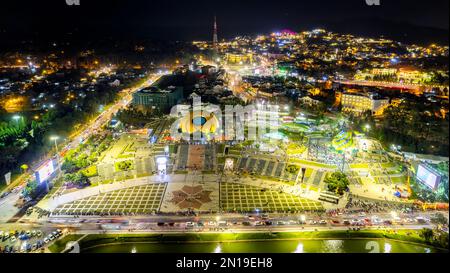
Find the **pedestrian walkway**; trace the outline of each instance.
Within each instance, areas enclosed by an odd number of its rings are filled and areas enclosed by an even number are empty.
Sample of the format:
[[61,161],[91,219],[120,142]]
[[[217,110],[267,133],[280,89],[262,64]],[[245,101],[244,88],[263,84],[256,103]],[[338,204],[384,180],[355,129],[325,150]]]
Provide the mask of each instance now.
[[150,184],[153,183],[160,183],[166,181],[162,181],[160,176],[150,176],[152,177],[147,177],[127,180],[119,182],[107,184],[102,184],[94,187],[90,187],[73,192],[50,198],[45,199],[38,203],[37,206],[42,209],[50,211],[54,211],[57,207],[67,203],[76,201],[80,199],[86,198],[104,193],[115,191],[132,187]]

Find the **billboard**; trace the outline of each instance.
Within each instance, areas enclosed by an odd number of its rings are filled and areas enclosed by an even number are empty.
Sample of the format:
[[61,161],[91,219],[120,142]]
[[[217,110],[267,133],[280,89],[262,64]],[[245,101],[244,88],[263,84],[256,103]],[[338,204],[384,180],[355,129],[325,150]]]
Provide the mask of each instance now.
[[35,173],[35,177],[37,182],[40,183],[44,182],[49,179],[50,176],[56,171],[55,167],[55,163],[54,160],[50,160],[48,161],[39,167]]
[[434,190],[437,189],[438,186],[441,179],[441,176],[439,175],[426,165],[424,164],[419,164],[418,167],[416,176],[418,180],[430,188]]

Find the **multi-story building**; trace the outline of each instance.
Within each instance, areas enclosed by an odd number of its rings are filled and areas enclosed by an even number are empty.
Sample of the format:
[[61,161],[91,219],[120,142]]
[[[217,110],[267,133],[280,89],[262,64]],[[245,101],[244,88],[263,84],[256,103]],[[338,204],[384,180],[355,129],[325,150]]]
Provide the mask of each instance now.
[[408,83],[416,84],[426,82],[430,80],[431,80],[431,75],[427,73],[412,69],[402,68],[398,71],[397,75],[398,79],[403,82]]
[[176,105],[182,100],[183,96],[183,87],[178,87],[170,86],[164,89],[161,89],[156,86],[149,86],[151,87],[144,88],[138,91],[133,94],[133,99],[132,103],[137,109],[144,110],[152,110],[157,109],[166,112],[170,110],[172,106]]
[[347,112],[352,112],[356,114],[361,114],[365,112],[370,110],[373,115],[381,115],[386,107],[389,106],[389,100],[384,98],[380,98],[377,94],[371,93],[366,94],[356,93],[352,93],[344,92],[341,97],[342,111]]
[[226,53],[226,54],[225,58],[228,64],[249,64],[253,63],[253,54],[251,53]]

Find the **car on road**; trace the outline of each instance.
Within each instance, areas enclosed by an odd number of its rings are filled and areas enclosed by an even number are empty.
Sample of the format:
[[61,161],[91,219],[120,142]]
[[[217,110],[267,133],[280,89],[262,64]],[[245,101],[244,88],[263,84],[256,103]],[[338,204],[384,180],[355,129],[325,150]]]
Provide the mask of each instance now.
[[191,222],[186,222],[186,228],[194,228],[195,227],[195,223]]
[[0,195],[0,198],[3,198],[10,194],[10,191],[7,191],[3,193]]
[[20,252],[24,253],[26,251],[27,247],[27,242],[23,242],[20,248]]
[[12,249],[12,247],[11,247],[7,245],[6,245],[4,249],[3,250],[4,253],[10,253]]
[[264,222],[260,221],[256,221],[255,224],[255,226],[260,226],[264,225]]
[[325,220],[320,220],[319,223],[321,225],[326,225],[327,223],[327,221]]
[[22,241],[24,240],[28,240],[30,237],[26,234],[22,234],[18,236],[19,240],[23,240]]

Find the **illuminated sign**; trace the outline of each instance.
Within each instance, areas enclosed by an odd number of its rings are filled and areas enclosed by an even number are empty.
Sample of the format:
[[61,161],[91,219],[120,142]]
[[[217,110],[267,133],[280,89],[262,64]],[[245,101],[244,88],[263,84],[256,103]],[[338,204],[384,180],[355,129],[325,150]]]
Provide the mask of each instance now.
[[41,166],[39,168],[35,173],[36,181],[39,183],[45,182],[45,181],[49,179],[49,178],[55,171],[55,162],[52,160],[50,160]]
[[437,189],[438,186],[441,179],[441,176],[437,174],[425,165],[421,164],[418,167],[417,172],[417,176],[416,176],[418,180],[430,188],[434,190]]
[[165,173],[165,172],[167,168],[167,158],[165,157],[157,157],[156,160],[157,170],[158,170],[160,174]]

